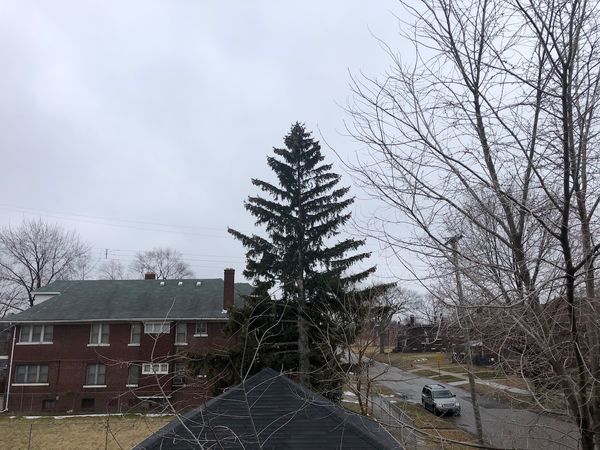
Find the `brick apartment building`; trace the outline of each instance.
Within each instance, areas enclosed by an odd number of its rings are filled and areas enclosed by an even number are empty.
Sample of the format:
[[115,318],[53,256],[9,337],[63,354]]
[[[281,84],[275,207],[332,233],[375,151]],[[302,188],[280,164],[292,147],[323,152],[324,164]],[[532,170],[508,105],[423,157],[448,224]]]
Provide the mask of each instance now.
[[0,360],[4,360],[4,383],[0,378],[0,395],[4,410],[15,412],[124,412],[161,406],[168,402],[178,408],[204,402],[207,392],[207,383],[200,368],[193,374],[188,363],[190,356],[228,348],[231,344],[223,332],[232,304],[240,305],[252,289],[248,283],[234,283],[234,269],[225,269],[224,279],[156,280],[152,273],[143,280],[109,280],[57,281],[35,292],[36,306],[6,318],[0,327],[11,326],[4,334],[4,345],[0,345]]

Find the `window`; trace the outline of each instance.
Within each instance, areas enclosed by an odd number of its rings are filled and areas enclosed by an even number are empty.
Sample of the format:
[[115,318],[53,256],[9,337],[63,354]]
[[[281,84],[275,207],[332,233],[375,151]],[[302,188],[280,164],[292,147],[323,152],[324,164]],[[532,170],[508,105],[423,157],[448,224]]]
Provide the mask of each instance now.
[[135,323],[131,325],[131,329],[130,344],[128,344],[134,346],[136,345],[140,345],[141,335],[141,324],[139,323]]
[[95,399],[93,398],[83,398],[81,402],[81,409],[88,410],[93,410],[95,406]]
[[188,344],[187,343],[187,323],[179,322],[178,321],[176,328],[175,346],[176,345]]
[[109,346],[109,324],[96,323],[91,325],[90,337],[90,341],[88,346]]
[[129,364],[128,369],[128,374],[127,387],[137,387],[140,371],[140,365],[138,364]]
[[203,321],[198,321],[200,322],[196,322],[196,325],[195,336],[208,336],[208,331],[207,322]]
[[52,343],[53,335],[53,325],[21,325],[19,339],[19,343]]
[[103,364],[87,364],[86,382],[86,386],[106,386],[106,366]]
[[20,384],[44,384],[48,383],[48,365],[17,365],[16,368],[15,379],[15,383]]
[[146,322],[144,325],[144,330],[146,334],[166,334],[170,333],[170,322]]
[[42,400],[42,410],[47,411],[51,411],[56,409],[56,400],[54,399],[46,399]]
[[185,383],[185,363],[175,363],[174,367],[173,386],[183,386]]
[[142,374],[168,374],[168,363],[147,363],[142,365]]

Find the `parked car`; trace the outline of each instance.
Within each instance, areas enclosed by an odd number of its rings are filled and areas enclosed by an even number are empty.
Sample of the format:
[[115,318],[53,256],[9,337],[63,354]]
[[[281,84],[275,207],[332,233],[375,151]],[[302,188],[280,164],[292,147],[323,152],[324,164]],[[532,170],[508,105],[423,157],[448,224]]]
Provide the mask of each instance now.
[[430,384],[424,386],[422,390],[422,404],[424,408],[429,410],[436,414],[445,414],[450,412],[456,415],[460,415],[461,409],[460,404],[454,394],[444,386],[439,384]]

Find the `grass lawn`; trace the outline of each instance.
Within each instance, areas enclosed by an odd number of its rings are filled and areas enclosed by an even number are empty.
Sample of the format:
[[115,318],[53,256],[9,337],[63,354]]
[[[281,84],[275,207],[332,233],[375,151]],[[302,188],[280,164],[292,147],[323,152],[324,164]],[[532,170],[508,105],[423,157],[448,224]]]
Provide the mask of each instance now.
[[412,371],[413,374],[425,377],[430,377],[439,376],[439,372],[437,371],[426,369],[419,369],[421,370],[416,370]]
[[457,450],[472,449],[472,447],[447,442],[447,439],[469,443],[475,443],[476,439],[473,435],[456,427],[451,423],[425,410],[422,406],[408,403],[400,403],[395,406],[413,419],[415,426],[423,432],[418,434],[418,438],[421,444],[419,448],[436,449],[440,448]]
[[362,414],[359,404],[355,402],[354,402],[343,401],[339,404],[346,409],[356,413],[358,414]]
[[460,381],[464,381],[464,378],[461,378],[450,375],[443,375],[439,376],[432,376],[431,378],[437,381],[445,383]]
[[537,407],[531,395],[524,395],[516,394],[500,390],[484,385],[476,383],[476,390],[478,394],[486,395],[497,400],[508,404],[511,408],[528,409],[536,409]]
[[107,422],[109,427],[108,440],[108,449],[131,448],[148,436],[158,430],[172,419],[172,416],[158,417],[132,416],[110,416],[108,420],[104,417],[79,417],[75,416],[63,419],[45,418],[34,419],[16,418],[12,419],[7,416],[0,416],[0,449],[27,449],[31,433],[31,449],[105,449],[105,443]]
[[409,369],[414,369],[418,365],[429,365],[433,367],[433,364],[437,369],[437,362],[436,358],[440,358],[440,354],[444,359],[441,364],[447,364],[446,355],[441,353],[392,353],[380,354],[377,352],[367,353],[367,356],[377,361],[389,364],[395,367],[406,370]]
[[499,372],[493,371],[475,371],[474,374],[476,378],[483,379],[483,380],[494,379],[504,378],[505,376]]

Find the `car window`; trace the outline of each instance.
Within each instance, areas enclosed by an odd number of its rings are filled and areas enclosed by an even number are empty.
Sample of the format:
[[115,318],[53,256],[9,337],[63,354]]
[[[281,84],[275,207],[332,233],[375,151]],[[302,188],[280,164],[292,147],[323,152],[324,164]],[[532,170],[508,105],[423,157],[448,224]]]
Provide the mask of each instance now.
[[436,398],[451,398],[455,396],[448,390],[435,390],[437,391],[433,391],[433,397]]

